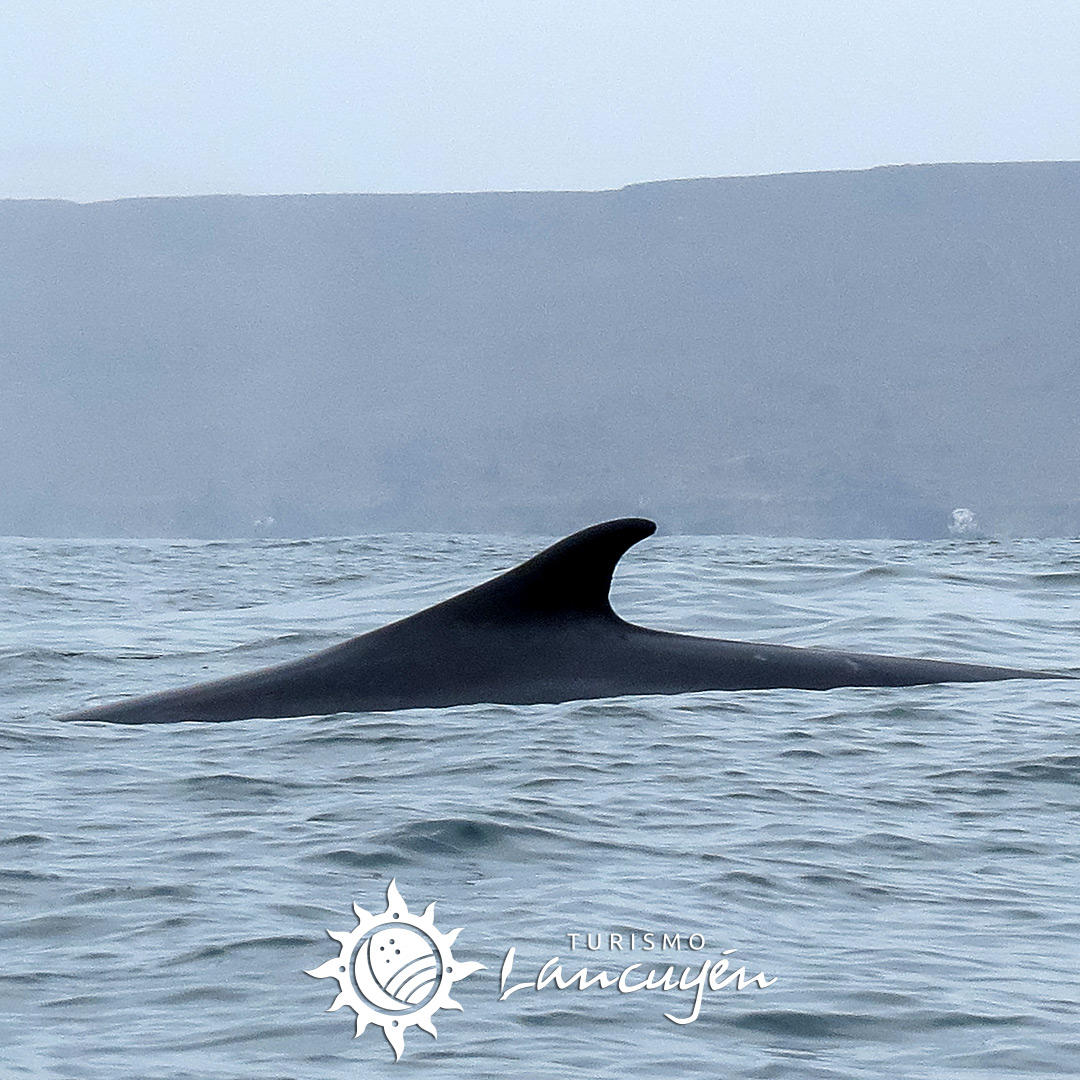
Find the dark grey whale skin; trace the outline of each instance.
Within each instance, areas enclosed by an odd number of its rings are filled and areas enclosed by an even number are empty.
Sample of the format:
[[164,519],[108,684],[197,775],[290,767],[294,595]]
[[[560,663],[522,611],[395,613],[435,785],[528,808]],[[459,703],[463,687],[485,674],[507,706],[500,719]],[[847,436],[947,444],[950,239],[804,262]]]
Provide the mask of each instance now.
[[1070,676],[1019,669],[701,638],[643,628],[624,621],[613,612],[608,597],[614,567],[628,548],[656,530],[653,521],[628,517],[595,525],[574,534],[498,577],[411,616],[305,658],[249,673],[70,713],[59,719],[135,724],[235,720],[438,707],[480,703],[537,704],[628,695],[673,694],[691,691],[796,688],[820,690],[848,686],[890,686]]

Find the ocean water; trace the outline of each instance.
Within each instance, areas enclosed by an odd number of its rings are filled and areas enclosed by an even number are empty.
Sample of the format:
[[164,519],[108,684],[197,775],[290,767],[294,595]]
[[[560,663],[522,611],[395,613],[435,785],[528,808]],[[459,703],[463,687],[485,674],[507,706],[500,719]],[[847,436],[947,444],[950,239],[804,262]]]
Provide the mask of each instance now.
[[[635,697],[546,706],[495,706],[151,728],[55,723],[54,716],[84,704],[164,688],[300,656],[448,597],[535,552],[544,538],[402,535],[287,542],[0,540],[0,1076],[85,1079],[159,1076],[177,1080],[392,1077],[535,1077],[1019,1078],[1080,1075],[1080,681]],[[721,636],[1080,672],[1080,542],[1058,541],[845,542],[659,536],[627,554],[616,575],[612,602],[624,617],[658,627]],[[328,1013],[339,983],[306,975],[344,948],[325,934],[358,926],[351,904],[382,915],[392,880],[413,916],[435,903],[429,927],[440,935],[458,928],[453,963],[485,965],[451,987],[460,1009],[434,1013],[438,1038],[406,1022],[400,1063],[381,1029],[391,1013],[375,1011],[360,1038],[350,1006]],[[697,1018],[690,1022],[703,965],[723,983],[724,963],[758,982],[702,987]],[[584,968],[615,983],[578,988],[568,977]],[[543,977],[561,964],[565,988]]]

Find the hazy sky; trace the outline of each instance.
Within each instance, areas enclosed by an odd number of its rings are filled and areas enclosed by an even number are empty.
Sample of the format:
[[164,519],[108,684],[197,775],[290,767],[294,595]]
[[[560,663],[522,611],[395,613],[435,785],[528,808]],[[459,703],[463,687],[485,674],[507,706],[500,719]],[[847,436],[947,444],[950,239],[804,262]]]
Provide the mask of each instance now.
[[866,167],[891,162],[1080,159],[1080,2],[1073,0],[480,0],[13,0],[0,4],[0,197],[61,197],[87,200],[153,194],[607,188],[653,179]]

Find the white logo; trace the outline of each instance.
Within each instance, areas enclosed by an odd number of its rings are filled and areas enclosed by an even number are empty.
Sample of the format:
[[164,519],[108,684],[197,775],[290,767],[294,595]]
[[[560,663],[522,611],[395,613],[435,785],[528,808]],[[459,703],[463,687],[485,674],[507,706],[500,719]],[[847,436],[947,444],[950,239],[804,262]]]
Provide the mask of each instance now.
[[326,931],[342,947],[338,956],[305,973],[318,978],[335,978],[341,988],[328,1012],[347,1006],[356,1013],[356,1037],[362,1034],[369,1023],[381,1026],[399,1061],[404,1051],[404,1030],[413,1024],[437,1037],[432,1018],[439,1009],[461,1010],[461,1005],[449,997],[452,984],[483,968],[478,962],[456,962],[450,950],[461,928],[442,934],[433,923],[434,902],[419,916],[410,913],[395,884],[392,880],[386,891],[387,908],[377,916],[353,904],[358,924],[351,932]]

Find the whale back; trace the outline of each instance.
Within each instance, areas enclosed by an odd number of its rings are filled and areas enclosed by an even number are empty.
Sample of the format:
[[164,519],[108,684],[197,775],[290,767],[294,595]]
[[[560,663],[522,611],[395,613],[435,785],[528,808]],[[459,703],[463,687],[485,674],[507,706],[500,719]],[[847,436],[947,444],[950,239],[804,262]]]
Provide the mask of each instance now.
[[256,671],[73,712],[60,719],[142,724],[314,715],[488,703],[537,704],[635,694],[666,694],[708,690],[825,689],[842,686],[890,686],[1028,678],[1070,678],[1045,672],[697,637],[639,627],[617,618],[608,596],[614,569],[629,547],[656,531],[652,520],[625,518],[594,525],[556,543],[514,569],[432,607],[309,656]]

